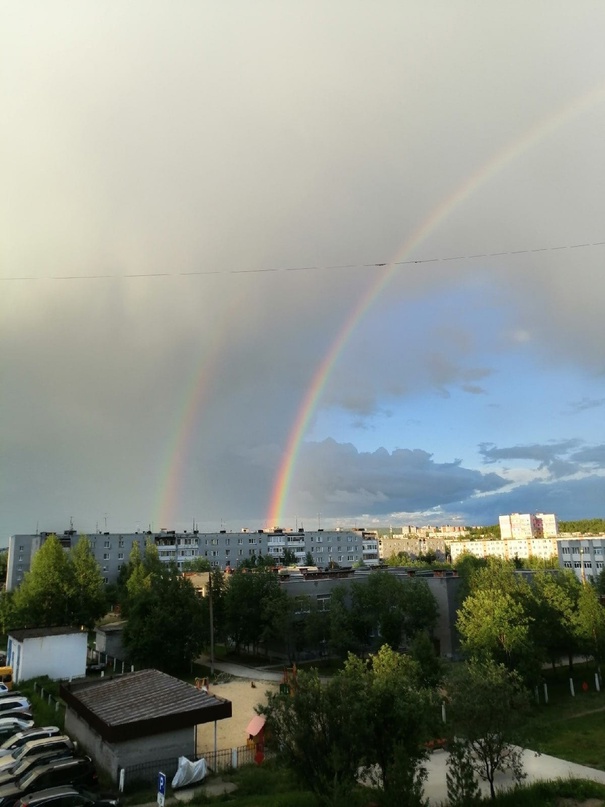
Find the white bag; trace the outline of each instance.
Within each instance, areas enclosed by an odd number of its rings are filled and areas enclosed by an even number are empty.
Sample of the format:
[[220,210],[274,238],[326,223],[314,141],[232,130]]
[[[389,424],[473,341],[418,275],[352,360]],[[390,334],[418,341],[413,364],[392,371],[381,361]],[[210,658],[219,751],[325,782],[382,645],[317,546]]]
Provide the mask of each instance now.
[[207,766],[204,757],[196,761],[191,761],[184,757],[179,757],[178,767],[172,782],[172,788],[184,787],[203,780],[206,776],[207,772]]

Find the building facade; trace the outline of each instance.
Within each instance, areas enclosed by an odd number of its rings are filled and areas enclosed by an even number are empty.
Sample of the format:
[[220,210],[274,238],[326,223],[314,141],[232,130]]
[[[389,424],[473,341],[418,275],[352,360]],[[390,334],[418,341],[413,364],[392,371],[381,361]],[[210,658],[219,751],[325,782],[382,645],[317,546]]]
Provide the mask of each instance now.
[[529,537],[527,538],[480,539],[452,541],[449,546],[452,564],[456,562],[462,554],[467,553],[481,558],[496,557],[511,561],[516,558],[523,559],[534,557],[547,560],[558,555],[558,539],[553,537]]
[[512,513],[514,514],[499,516],[499,522],[500,530],[502,539],[530,539],[536,537],[552,537],[558,535],[558,525],[556,515],[539,513],[535,514],[528,514]]
[[[123,533],[96,533],[88,536],[95,557],[99,564],[106,584],[116,582],[121,568],[128,560],[134,545],[138,544],[142,551],[147,542],[156,544],[160,559],[165,562],[174,561],[179,569],[187,562],[201,557],[207,559],[213,568],[235,568],[243,561],[255,556],[272,555],[277,565],[282,562],[286,549],[293,553],[299,566],[304,564],[309,553],[312,557],[314,564],[322,568],[334,563],[342,566],[379,565],[378,542],[376,535],[362,530],[326,530],[306,531],[302,529],[290,531],[277,528],[273,530],[260,529],[256,531],[202,533],[197,531],[178,533],[174,531]],[[41,532],[35,535],[14,535],[9,538],[9,552],[7,574],[7,591],[16,588],[31,565],[32,558],[47,538],[56,533]],[[67,552],[76,544],[80,537],[74,529],[57,535]]]
[[581,581],[586,582],[596,579],[604,567],[605,557],[605,535],[591,538],[580,537],[572,538],[561,538],[558,542],[558,550],[559,566],[564,569],[571,570]]

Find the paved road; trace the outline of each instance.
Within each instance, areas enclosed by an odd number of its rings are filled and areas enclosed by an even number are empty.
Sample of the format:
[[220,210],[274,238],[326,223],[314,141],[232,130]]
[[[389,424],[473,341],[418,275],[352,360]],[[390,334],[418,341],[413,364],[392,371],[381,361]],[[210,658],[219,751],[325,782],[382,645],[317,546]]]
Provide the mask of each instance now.
[[[243,665],[220,661],[215,661],[214,666],[215,670],[226,673],[234,677],[260,681],[275,682],[281,682],[283,679],[283,670],[270,670]],[[206,655],[201,655],[196,662],[210,667],[210,658]]]

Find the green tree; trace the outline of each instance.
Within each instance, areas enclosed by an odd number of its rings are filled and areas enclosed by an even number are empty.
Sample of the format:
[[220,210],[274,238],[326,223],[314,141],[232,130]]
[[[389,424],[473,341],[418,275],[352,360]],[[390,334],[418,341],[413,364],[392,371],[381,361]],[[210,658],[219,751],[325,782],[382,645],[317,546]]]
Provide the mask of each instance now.
[[363,691],[359,690],[357,681],[351,676],[338,675],[322,686],[316,670],[309,672],[299,671],[292,692],[269,693],[267,704],[258,708],[259,713],[266,715],[267,725],[281,757],[299,780],[314,793],[319,805],[334,805],[342,803],[355,786],[363,753],[360,731],[367,713]]
[[64,626],[72,624],[72,609],[71,600],[75,586],[73,569],[66,552],[55,535],[50,535],[33,557],[30,570],[25,575],[22,583],[14,592],[13,602],[12,627],[33,627]]
[[203,557],[196,557],[183,563],[181,569],[184,572],[209,572],[211,569],[211,565],[207,558]]
[[[205,634],[204,609],[201,599],[188,579],[182,576],[174,564],[162,564],[160,568],[150,573],[150,584],[134,588],[129,596],[129,608],[128,619],[124,632],[124,643],[130,659],[139,666],[151,666],[172,674],[180,674],[190,671],[191,664],[203,647]],[[138,565],[132,574],[138,574]]]
[[277,575],[273,571],[262,567],[252,571],[238,568],[229,578],[229,582],[225,591],[224,604],[225,633],[238,654],[243,646],[248,646],[255,650],[267,634],[268,614],[274,614],[270,601],[283,595]]
[[309,550],[306,554],[304,564],[306,566],[311,566],[311,567],[316,565],[312,554]]
[[449,697],[448,716],[449,730],[466,748],[474,770],[483,779],[489,783],[491,799],[495,798],[494,779],[497,772],[510,770],[516,782],[520,782],[524,776],[519,745],[522,740],[522,730],[529,706],[529,697],[519,674],[488,658],[481,661],[475,659],[452,666],[447,684],[447,692]]
[[577,611],[575,615],[575,631],[579,644],[581,652],[593,658],[599,669],[605,658],[605,608],[601,605],[598,593],[592,584],[583,584],[581,588],[577,605]]
[[563,656],[567,656],[571,670],[573,656],[578,650],[578,639],[576,633],[576,616],[581,586],[573,572],[562,571],[555,574],[540,572],[535,575],[532,588],[535,603],[534,618],[534,641],[544,648],[545,655],[551,662],[554,670],[557,661]]
[[424,763],[429,755],[425,743],[431,737],[431,698],[429,692],[419,686],[421,674],[417,664],[409,657],[395,652],[387,645],[383,645],[367,664],[351,654],[347,660],[342,675],[349,678],[358,691],[364,708],[364,719],[358,730],[364,749],[361,761],[365,767],[365,777],[382,790],[384,803],[411,807],[425,804],[423,786],[427,773]]
[[99,565],[94,556],[89,539],[82,535],[70,553],[69,558],[73,573],[70,578],[74,588],[69,593],[72,614],[70,624],[80,624],[90,631],[95,624],[107,611],[108,606],[103,577]]
[[285,548],[283,558],[283,566],[293,566],[297,565],[297,558],[295,552],[289,548]]

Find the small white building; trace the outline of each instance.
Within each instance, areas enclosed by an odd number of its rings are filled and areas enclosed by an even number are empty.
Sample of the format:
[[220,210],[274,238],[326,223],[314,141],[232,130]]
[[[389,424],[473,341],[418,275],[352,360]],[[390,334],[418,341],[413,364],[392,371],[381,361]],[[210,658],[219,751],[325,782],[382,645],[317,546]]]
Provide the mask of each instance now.
[[53,680],[68,680],[86,675],[87,648],[87,632],[77,628],[65,627],[17,629],[8,633],[7,650],[7,664],[13,668],[13,679],[15,683],[40,676],[47,676]]

